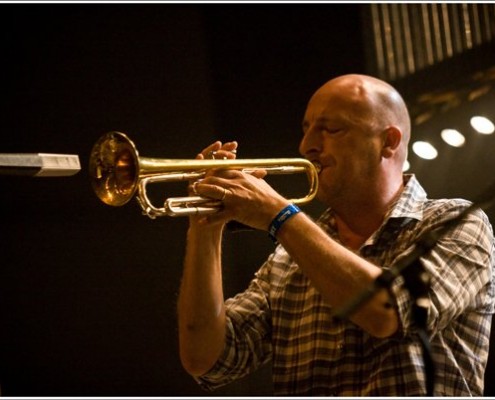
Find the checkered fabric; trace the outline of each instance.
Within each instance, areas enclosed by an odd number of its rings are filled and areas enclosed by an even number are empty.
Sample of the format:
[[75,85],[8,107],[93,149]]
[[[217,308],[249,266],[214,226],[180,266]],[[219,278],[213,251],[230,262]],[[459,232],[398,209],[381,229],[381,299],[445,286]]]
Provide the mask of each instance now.
[[[421,347],[417,331],[411,321],[411,298],[401,277],[395,280],[391,288],[400,318],[400,329],[393,337],[384,339],[372,337],[350,321],[342,321],[332,317],[332,307],[326,303],[282,247],[278,246],[255,275],[247,290],[226,301],[227,318],[226,344],[222,356],[208,373],[196,379],[203,388],[210,390],[242,377],[270,360],[273,368],[274,394],[278,396],[424,396],[426,380]],[[495,288],[493,280],[494,244],[492,228],[485,213],[479,210],[468,215],[457,228],[438,242],[434,249],[420,259],[431,278],[429,296],[431,303],[427,322],[432,354],[436,370],[434,396],[483,396],[483,377],[488,354],[491,320],[494,309]],[[381,228],[374,233],[359,250],[360,256],[385,269],[410,252],[421,233],[434,228],[461,212],[470,203],[460,199],[429,200],[414,175],[405,175],[406,186],[401,196],[390,210]],[[331,210],[327,210],[317,222],[333,239],[338,240]]]

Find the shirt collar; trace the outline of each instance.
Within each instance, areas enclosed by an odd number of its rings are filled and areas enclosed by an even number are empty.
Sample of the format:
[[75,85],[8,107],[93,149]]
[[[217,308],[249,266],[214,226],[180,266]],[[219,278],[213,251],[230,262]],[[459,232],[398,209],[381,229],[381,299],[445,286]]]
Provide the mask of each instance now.
[[[414,174],[404,174],[404,189],[396,202],[392,204],[380,228],[366,241],[365,245],[373,243],[378,235],[388,226],[393,222],[393,225],[398,225],[395,229],[405,224],[409,223],[412,219],[421,221],[423,217],[423,206],[427,198],[427,194],[417,179]],[[335,217],[333,210],[329,207],[321,216],[318,220],[321,227],[334,238],[337,236],[337,231]]]
[[404,188],[399,198],[391,207],[385,218],[385,222],[391,218],[410,218],[418,220],[422,220],[423,216],[423,206],[427,198],[427,194],[416,178],[414,174],[404,174]]
[[380,228],[372,234],[361,248],[376,244],[381,240],[388,240],[388,238],[396,236],[403,228],[413,220],[421,221],[423,218],[423,206],[427,198],[426,192],[413,174],[404,174],[404,188],[400,196],[396,202],[392,204]]

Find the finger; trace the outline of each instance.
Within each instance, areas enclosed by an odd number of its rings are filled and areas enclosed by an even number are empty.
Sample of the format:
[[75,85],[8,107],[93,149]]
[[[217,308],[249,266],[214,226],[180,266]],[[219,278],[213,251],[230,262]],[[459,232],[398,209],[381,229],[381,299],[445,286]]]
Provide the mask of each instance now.
[[[204,183],[217,184],[227,187],[228,183],[227,180],[235,179],[237,178],[241,178],[243,173],[242,171],[234,169],[230,169],[227,167],[223,168],[213,168],[208,170],[205,175],[205,179],[209,179]],[[218,178],[220,180],[211,181],[209,180]]]
[[244,171],[257,178],[262,179],[267,176],[268,172],[264,169],[254,169],[256,170]]
[[215,153],[215,158],[218,159],[234,159],[236,158],[238,143],[235,141],[231,142],[228,142],[223,144],[220,149],[216,150]]
[[202,180],[203,179],[198,179],[196,180],[190,181],[189,185],[188,186],[188,193],[191,195],[198,196],[199,194],[197,190],[197,184],[199,184]]
[[196,194],[200,195],[200,196],[223,201],[230,192],[222,186],[216,184],[208,183],[204,183],[202,182],[195,185]]
[[238,146],[238,142],[236,141],[230,141],[232,142],[228,142],[224,143],[221,147],[221,150],[225,150],[227,151],[234,152],[237,150]]
[[214,152],[218,151],[222,146],[222,142],[220,141],[216,141],[205,148],[195,157],[198,159],[202,159],[209,158],[211,153]]

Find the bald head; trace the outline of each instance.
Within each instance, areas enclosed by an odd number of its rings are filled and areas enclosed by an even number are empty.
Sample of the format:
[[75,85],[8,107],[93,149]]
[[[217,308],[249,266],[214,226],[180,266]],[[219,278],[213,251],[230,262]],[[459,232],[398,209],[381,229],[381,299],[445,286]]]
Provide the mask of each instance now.
[[344,102],[348,105],[346,118],[356,122],[362,121],[368,124],[373,128],[379,130],[392,126],[396,127],[402,132],[401,146],[401,150],[398,156],[404,160],[407,156],[407,148],[410,137],[411,126],[409,114],[405,103],[401,95],[389,84],[371,76],[355,74],[350,74],[337,77],[324,84],[313,96],[326,96],[330,94],[340,97],[342,102]]

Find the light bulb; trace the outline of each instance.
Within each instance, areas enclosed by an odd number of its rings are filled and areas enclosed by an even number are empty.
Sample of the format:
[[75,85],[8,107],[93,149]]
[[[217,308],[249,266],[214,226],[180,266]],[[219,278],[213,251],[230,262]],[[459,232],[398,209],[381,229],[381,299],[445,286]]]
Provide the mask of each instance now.
[[492,121],[491,122],[488,118],[481,116],[475,116],[471,118],[470,122],[472,127],[478,132],[482,134],[493,134],[495,131],[495,126]]
[[445,129],[441,131],[441,136],[444,141],[448,144],[454,147],[462,147],[465,143],[465,137],[458,131],[454,129]]
[[412,148],[415,154],[424,159],[431,160],[436,158],[438,154],[438,153],[434,146],[429,143],[425,141],[418,141],[413,143]]

